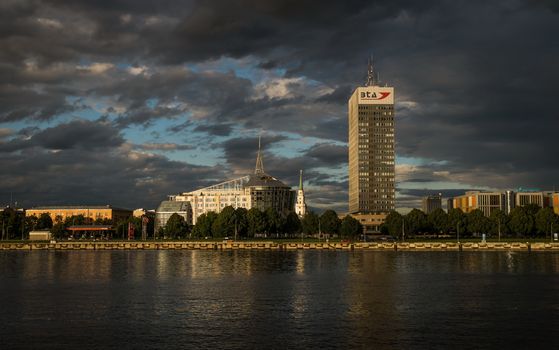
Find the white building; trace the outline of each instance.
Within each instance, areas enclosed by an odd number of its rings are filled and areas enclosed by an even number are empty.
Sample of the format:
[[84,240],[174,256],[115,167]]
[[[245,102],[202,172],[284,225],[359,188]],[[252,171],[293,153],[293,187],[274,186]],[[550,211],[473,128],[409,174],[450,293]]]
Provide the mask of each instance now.
[[305,200],[305,196],[303,186],[303,182],[302,178],[303,172],[304,171],[300,170],[300,175],[299,188],[297,192],[297,195],[295,207],[295,213],[301,218],[305,216],[306,214],[307,209]]
[[170,201],[190,202],[192,213],[192,224],[196,224],[197,218],[201,215],[212,211],[218,213],[224,208],[228,206],[235,208],[244,208],[248,210],[252,208],[257,208],[263,211],[269,208],[275,209],[278,213],[286,213],[293,210],[294,198],[295,191],[276,178],[264,172],[263,162],[259,142],[259,149],[254,174],[248,175],[211,186],[184,193],[169,196]]

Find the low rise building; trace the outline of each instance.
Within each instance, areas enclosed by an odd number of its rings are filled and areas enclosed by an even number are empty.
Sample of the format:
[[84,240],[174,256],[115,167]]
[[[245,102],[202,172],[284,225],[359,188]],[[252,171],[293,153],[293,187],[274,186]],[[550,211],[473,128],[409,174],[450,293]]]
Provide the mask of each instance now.
[[[385,221],[388,214],[386,213],[351,213],[349,215],[360,222],[363,227],[363,234],[368,235],[375,235],[381,233],[381,226]],[[344,215],[339,217],[342,218],[346,216]]]
[[166,225],[170,217],[175,213],[183,217],[188,224],[191,225],[193,224],[193,211],[190,202],[186,201],[163,201],[159,206],[156,211],[155,222],[155,232],[157,232]]
[[502,210],[504,207],[504,195],[500,192],[467,191],[464,195],[452,198],[452,207],[461,209],[465,214],[477,209],[481,210],[485,216],[490,216],[493,211],[498,210]]
[[41,206],[32,208],[26,210],[26,216],[34,216],[39,217],[41,214],[48,213],[54,223],[59,216],[63,222],[68,217],[81,215],[94,221],[100,219],[106,219],[111,220],[114,224],[126,220],[132,216],[132,211],[127,209],[117,208],[108,205],[104,206]]

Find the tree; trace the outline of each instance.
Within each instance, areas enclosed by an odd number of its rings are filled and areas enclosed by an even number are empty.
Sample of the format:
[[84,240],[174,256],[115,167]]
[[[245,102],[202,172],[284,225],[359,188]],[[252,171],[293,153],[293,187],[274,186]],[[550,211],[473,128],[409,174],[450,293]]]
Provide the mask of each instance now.
[[212,232],[214,237],[230,237],[234,235],[235,229],[235,209],[231,206],[225,206],[218,215],[212,226]]
[[267,208],[264,213],[265,214],[267,226],[265,230],[268,234],[277,234],[280,228],[280,217],[278,213],[275,209],[271,208]]
[[363,231],[363,227],[360,222],[356,219],[349,215],[346,215],[341,222],[340,231],[340,235],[344,238],[350,239],[354,239],[360,235]]
[[552,208],[547,207],[539,209],[535,216],[535,222],[538,233],[542,234],[543,236],[547,236],[548,232],[551,236],[553,226],[555,229],[559,228],[558,223],[558,217],[554,212]]
[[534,217],[531,213],[533,212],[533,208],[517,207],[512,210],[510,214],[509,227],[512,232],[518,236],[528,236],[532,234],[535,230],[535,223]]
[[53,225],[53,222],[51,217],[49,213],[42,213],[37,220],[35,228],[39,230],[51,229]]
[[490,221],[485,216],[483,212],[479,209],[476,209],[467,214],[467,228],[468,232],[474,234],[478,234],[487,233],[490,228]]
[[401,237],[402,235],[403,218],[401,214],[395,211],[391,211],[387,216],[381,228],[381,232],[387,233],[394,237]]
[[508,224],[509,218],[507,214],[503,211],[499,209],[492,211],[489,218],[490,226],[490,233],[494,235],[505,235],[509,233]]
[[318,231],[318,224],[319,220],[317,215],[314,212],[310,211],[305,214],[305,215],[301,221],[302,228],[303,232],[307,235],[312,235],[317,233]]
[[247,212],[248,234],[249,237],[253,237],[258,234],[262,234],[266,230],[267,226],[266,217],[258,208],[252,208]]
[[166,236],[174,239],[182,237],[188,233],[188,225],[185,220],[184,217],[174,212],[169,218],[165,226],[164,231]]
[[406,232],[413,235],[423,232],[425,232],[428,227],[427,216],[420,209],[414,209],[408,213],[405,217]]
[[58,239],[62,239],[67,238],[68,234],[65,227],[63,222],[56,222],[53,226],[51,230],[51,231],[53,238]]
[[534,203],[530,203],[524,206],[523,206],[525,211],[530,215],[533,216],[535,216],[540,209],[541,207],[538,205]]
[[298,215],[294,212],[289,212],[285,220],[285,224],[284,225],[283,230],[287,235],[292,236],[301,233],[302,229],[302,226],[301,221]]
[[212,237],[212,227],[214,222],[217,218],[217,214],[212,211],[205,213],[200,215],[196,221],[196,225],[194,227],[192,232],[192,236],[197,238]]
[[448,215],[442,208],[438,208],[428,214],[427,219],[430,227],[438,234],[440,234],[448,232],[449,226],[449,222]]
[[237,234],[240,237],[246,237],[248,232],[248,226],[247,213],[248,213],[247,209],[241,207],[236,209],[234,215]]
[[457,208],[453,208],[449,210],[448,217],[449,227],[449,231],[459,234],[459,233],[463,234],[466,233],[467,218],[465,214],[463,213],[461,209]]
[[335,235],[339,233],[341,222],[337,214],[334,210],[326,210],[320,217],[320,228],[321,232],[326,234]]

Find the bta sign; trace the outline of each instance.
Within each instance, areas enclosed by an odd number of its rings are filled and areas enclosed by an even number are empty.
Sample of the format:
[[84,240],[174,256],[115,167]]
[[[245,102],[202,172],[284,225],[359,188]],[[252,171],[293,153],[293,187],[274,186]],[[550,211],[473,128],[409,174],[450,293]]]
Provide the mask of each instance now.
[[394,88],[390,87],[358,87],[353,97],[357,97],[357,104],[377,104],[390,105],[394,103]]
[[380,100],[384,99],[390,95],[390,92],[379,92],[377,95],[377,92],[371,91],[362,91],[360,94],[360,98],[364,100]]

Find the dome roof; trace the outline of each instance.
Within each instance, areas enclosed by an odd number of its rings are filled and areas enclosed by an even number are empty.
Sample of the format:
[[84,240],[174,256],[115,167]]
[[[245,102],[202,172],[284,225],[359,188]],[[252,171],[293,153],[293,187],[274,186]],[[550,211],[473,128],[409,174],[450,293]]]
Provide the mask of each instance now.
[[244,187],[275,187],[286,188],[290,189],[291,188],[279,180],[265,173],[260,173],[258,174],[250,174],[249,179],[244,185]]

